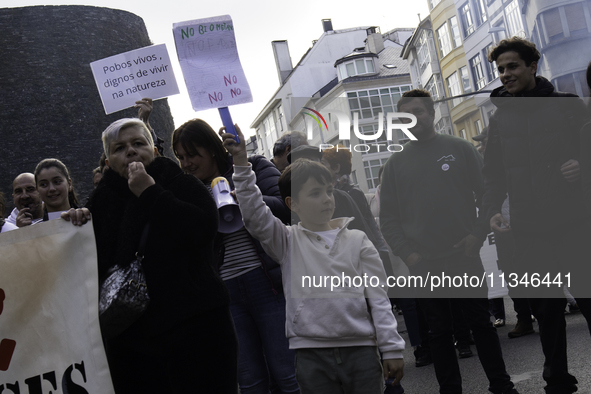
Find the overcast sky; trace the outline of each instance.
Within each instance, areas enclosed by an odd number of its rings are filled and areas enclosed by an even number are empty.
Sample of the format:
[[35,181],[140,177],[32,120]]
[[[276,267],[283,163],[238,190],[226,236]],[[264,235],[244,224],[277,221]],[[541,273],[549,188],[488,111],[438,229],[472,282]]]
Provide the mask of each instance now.
[[428,15],[427,0],[340,1],[328,0],[299,0],[290,7],[289,2],[254,0],[207,1],[199,0],[91,0],[85,1],[59,0],[0,0],[0,7],[18,7],[40,5],[84,5],[104,7],[129,11],[143,18],[153,44],[165,43],[170,54],[180,91],[179,95],[169,97],[169,102],[176,126],[196,117],[206,120],[216,130],[222,125],[217,110],[195,112],[192,108],[177,59],[172,30],[172,23],[228,14],[232,17],[240,59],[253,95],[254,102],[229,107],[234,122],[239,124],[247,136],[255,132],[249,129],[251,123],[278,88],[279,84],[271,43],[275,40],[287,40],[294,67],[302,56],[323,33],[321,19],[331,19],[335,30],[364,26],[379,26],[383,33],[394,28],[415,28],[419,21],[418,13],[423,18]]

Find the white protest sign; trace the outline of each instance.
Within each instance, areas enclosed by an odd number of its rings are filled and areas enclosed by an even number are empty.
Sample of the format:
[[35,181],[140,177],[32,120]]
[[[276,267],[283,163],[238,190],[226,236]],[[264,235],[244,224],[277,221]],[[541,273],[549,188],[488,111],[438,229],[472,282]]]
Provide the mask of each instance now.
[[146,98],[158,99],[180,93],[172,68],[166,45],[161,44],[142,48],[109,57],[90,63],[94,77],[106,114],[112,113],[133,106],[136,101]]
[[253,101],[252,94],[240,62],[237,49],[233,23],[229,15],[215,17],[177,23],[173,24],[173,31],[178,57],[193,108],[196,111],[229,106]]
[[114,393],[100,332],[98,317],[98,288],[97,255],[92,223],[78,228],[60,218],[0,234],[0,388],[0,392],[39,394],[52,392],[57,394],[74,393],[94,393],[109,394]]

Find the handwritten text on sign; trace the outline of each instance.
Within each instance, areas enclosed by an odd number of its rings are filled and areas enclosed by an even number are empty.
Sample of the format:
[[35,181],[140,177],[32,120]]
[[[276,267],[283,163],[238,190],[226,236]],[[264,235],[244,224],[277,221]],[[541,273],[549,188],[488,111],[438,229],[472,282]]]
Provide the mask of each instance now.
[[179,92],[165,44],[160,44],[127,52],[96,61],[90,64],[106,113],[109,114],[133,106],[135,102],[145,97],[156,99],[180,93]]
[[228,106],[252,101],[252,94],[241,65],[237,50],[233,24],[229,15],[177,23],[172,26],[179,60],[193,107],[195,111]]

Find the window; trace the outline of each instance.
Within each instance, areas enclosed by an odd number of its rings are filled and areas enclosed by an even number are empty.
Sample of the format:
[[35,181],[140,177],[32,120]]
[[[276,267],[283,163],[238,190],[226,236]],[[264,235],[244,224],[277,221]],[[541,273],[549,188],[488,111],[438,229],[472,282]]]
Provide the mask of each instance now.
[[434,74],[429,80],[426,85],[424,89],[430,92],[432,97],[435,101],[445,97],[445,90],[443,87],[440,74]]
[[483,0],[476,0],[475,3],[476,3],[476,7],[478,11],[478,16],[481,24],[487,21],[486,7]]
[[444,134],[452,134],[450,129],[447,126],[446,118],[441,118],[435,125],[435,130],[437,133]]
[[445,57],[452,49],[451,45],[450,40],[447,23],[445,23],[436,31],[440,49],[440,54],[441,58]]
[[263,122],[266,134],[268,137],[271,133],[275,133],[276,129],[276,127],[275,129],[276,124],[273,118],[274,116],[274,111],[268,115]]
[[468,72],[466,65],[460,69],[460,74],[462,81],[462,86],[464,93],[472,93],[472,89]]
[[519,9],[518,0],[514,0],[506,6],[505,11],[506,18],[508,27],[508,32],[509,36],[518,36],[525,37],[525,34],[521,18]]
[[434,101],[439,99],[439,95],[437,90],[437,86],[435,82],[435,76],[432,76],[429,80],[425,86],[425,90],[429,91]]
[[456,16],[454,16],[448,20],[451,27],[452,39],[453,48],[456,48],[462,45],[460,31],[458,23]]
[[[458,77],[457,72],[455,72],[449,76],[446,80],[447,81],[448,89],[450,97],[454,97],[460,95],[461,91]],[[461,103],[462,99],[460,98],[456,98],[451,101],[452,103],[452,107],[454,107],[459,104]]]
[[442,58],[446,56],[451,50],[456,48],[462,45],[460,30],[456,16],[453,16],[436,31],[438,41],[440,49],[440,57]]
[[464,139],[466,139],[466,134],[465,129],[461,129],[459,132],[460,137]]
[[396,104],[403,93],[412,89],[412,85],[402,85],[404,86],[366,90],[354,92],[348,92],[347,95],[352,119],[355,112],[359,113],[359,119],[377,119],[381,111],[385,115],[390,112],[395,112]]
[[562,23],[560,16],[559,9],[555,8],[550,10],[543,13],[542,15],[546,29],[547,35],[550,43],[556,42],[564,38],[564,33]]
[[470,6],[469,2],[460,7],[460,12],[461,22],[462,22],[464,33],[464,37],[471,35],[475,31],[475,27],[473,18],[471,13]]
[[484,60],[482,61],[486,64],[486,68],[488,75],[489,81],[492,81],[500,77],[499,76],[498,71],[496,67],[495,62],[491,63],[488,60],[488,54],[492,49],[492,44],[489,44],[484,50],[483,56]]
[[480,54],[478,54],[469,60],[470,65],[472,72],[476,89],[479,90],[483,89],[487,83],[485,77],[482,61],[482,58]]
[[482,127],[482,123],[480,119],[479,119],[475,121],[475,127],[478,135],[479,134],[481,133],[483,129]]
[[278,114],[279,118],[279,125],[282,132],[284,130],[283,123],[284,114],[283,112],[282,105],[279,105],[277,109]]
[[386,163],[388,159],[388,157],[377,160],[371,160],[363,162],[364,167],[367,181],[368,189],[372,189],[376,188],[379,184],[379,179],[378,175],[380,167]]
[[494,35],[493,33],[495,43],[499,43],[502,40],[507,38],[507,35],[506,28],[504,20],[500,20],[500,22],[499,22],[493,26],[494,31],[495,29]]
[[437,6],[441,1],[442,0],[429,0],[430,8],[431,10]]
[[[360,141],[363,143],[369,145],[370,150],[360,152],[362,155],[383,152],[387,151],[387,146],[394,143],[394,141],[387,141],[386,133],[384,128],[383,134],[377,139]],[[361,133],[365,135],[375,135],[378,130],[379,124],[372,124],[368,125],[359,126]],[[404,136],[403,132],[397,128],[398,136],[398,140],[402,139],[401,138],[401,134]],[[381,146],[377,146],[372,144],[382,144]]]
[[370,58],[366,58],[364,59],[357,59],[347,62],[339,64],[338,67],[339,76],[340,80],[350,77],[358,75],[367,74],[371,74],[375,73],[374,68],[373,60]]
[[558,90],[565,92],[567,92],[577,94],[576,84],[575,82],[574,75],[572,74],[569,74],[559,77],[555,80],[555,84]]
[[583,5],[583,3],[577,3],[575,4],[564,5],[564,9],[565,13],[569,31],[571,36],[583,35],[587,33],[587,27]]
[[430,57],[429,42],[430,34],[425,30],[423,30],[417,48],[417,54],[419,65],[420,74],[422,74],[431,60]]

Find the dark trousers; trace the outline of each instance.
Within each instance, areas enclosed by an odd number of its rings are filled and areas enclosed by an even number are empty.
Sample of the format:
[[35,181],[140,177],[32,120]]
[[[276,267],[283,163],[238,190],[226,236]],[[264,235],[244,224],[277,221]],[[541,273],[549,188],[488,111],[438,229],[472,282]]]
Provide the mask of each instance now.
[[395,301],[399,308],[401,309],[409,337],[410,343],[412,347],[421,345],[422,340],[419,326],[418,315],[418,309],[416,299],[412,298],[397,298]]
[[501,319],[505,320],[506,319],[504,303],[504,299],[502,297],[500,298],[494,298],[489,300],[489,310],[491,315],[496,319]]
[[[565,274],[570,272],[571,276],[570,289],[589,325],[591,318],[591,302],[589,284],[589,275],[591,268],[589,261],[590,252],[591,228],[587,222],[560,227],[554,227],[550,230],[542,233],[529,233],[513,230],[516,249],[516,271],[518,275],[538,273],[542,276],[550,272],[553,279],[557,273]],[[567,355],[566,324],[564,314],[565,300],[561,285],[555,285],[550,288],[546,287],[535,289],[520,289],[516,290],[528,297],[534,315],[539,321],[540,338],[545,358],[543,377],[547,384],[545,388],[547,394],[567,394],[576,391],[576,379],[568,373]]]
[[384,392],[384,385],[383,370],[378,348],[370,346],[356,346],[352,347],[320,348],[306,348],[296,349],[296,375],[302,394],[379,394]]
[[[429,327],[429,342],[441,394],[462,394],[461,376],[453,339],[454,329],[452,317],[452,311],[455,306],[463,312],[469,327],[473,334],[479,358],[489,381],[489,391],[496,393],[501,393],[514,387],[506,370],[499,340],[496,330],[492,325],[488,310],[487,289],[485,285],[483,289],[472,289],[467,294],[476,294],[480,297],[470,298],[450,298],[446,295],[457,295],[457,292],[441,291],[433,292],[428,288],[418,289],[420,307],[424,314]],[[479,257],[472,258],[459,254],[452,257],[438,260],[423,261],[411,268],[411,274],[426,277],[427,273],[441,275],[442,270],[447,275],[465,275],[482,276],[483,270],[482,262]]]
[[239,276],[225,281],[231,300],[230,310],[236,329],[238,341],[238,380],[242,394],[261,394],[270,392],[270,378],[278,388],[280,393],[299,393],[295,372],[295,352],[289,348],[289,342],[285,335],[285,298],[283,293],[274,294],[269,284],[269,281],[261,267]]
[[470,342],[470,327],[466,318],[465,313],[462,309],[460,302],[452,302],[451,305],[452,311],[452,315],[454,331],[454,339],[459,342],[463,342],[466,343]]
[[[531,321],[531,315],[533,314],[530,306],[528,298],[512,298],[513,303],[516,316],[518,321]],[[505,319],[506,317],[505,312],[504,299],[502,298],[489,299],[489,307],[491,315],[493,315],[495,319]]]
[[453,323],[450,317],[453,304],[458,304],[465,313],[470,328],[473,334],[479,358],[490,384],[489,390],[494,393],[499,393],[514,387],[506,371],[498,336],[489,319],[487,299],[419,299],[421,308],[424,312],[429,326],[429,343],[441,394],[455,394],[462,393],[461,376],[453,339]]
[[[505,273],[509,273],[514,265],[515,253],[515,242],[513,238],[513,231],[502,233],[495,232],[494,236],[498,259],[498,268]],[[517,298],[511,297],[514,305],[514,309],[516,313],[518,321],[526,321],[531,319],[532,312],[527,298]],[[504,305],[502,299],[490,300],[494,304],[492,311],[496,319],[501,318],[505,319],[505,314]],[[508,294],[511,296],[511,290]]]
[[156,393],[203,393],[236,394],[238,390],[237,373],[237,341],[233,323],[228,308],[224,307],[200,313],[159,336],[143,340],[135,339],[131,341],[122,336],[107,341],[106,346],[108,361],[116,394]]

